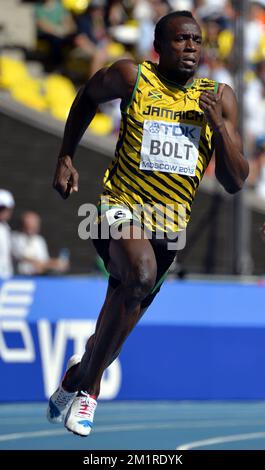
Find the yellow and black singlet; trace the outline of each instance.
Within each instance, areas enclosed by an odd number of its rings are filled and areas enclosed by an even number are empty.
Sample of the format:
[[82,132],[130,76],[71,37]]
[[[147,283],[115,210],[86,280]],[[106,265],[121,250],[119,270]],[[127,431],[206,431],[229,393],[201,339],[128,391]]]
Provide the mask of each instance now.
[[197,189],[211,158],[213,150],[212,137],[212,132],[199,105],[199,98],[202,91],[209,90],[217,92],[218,84],[206,78],[197,78],[188,87],[178,86],[168,81],[159,74],[156,64],[146,61],[138,66],[138,73],[132,97],[126,109],[122,109],[122,117],[120,131],[115,154],[115,158],[105,173],[103,183],[104,191],[101,197],[101,202],[105,197],[113,205],[125,205],[133,210],[135,205],[140,205],[145,208],[144,221],[147,227],[153,231],[159,230],[166,231],[179,231],[185,228],[190,217],[192,203]]

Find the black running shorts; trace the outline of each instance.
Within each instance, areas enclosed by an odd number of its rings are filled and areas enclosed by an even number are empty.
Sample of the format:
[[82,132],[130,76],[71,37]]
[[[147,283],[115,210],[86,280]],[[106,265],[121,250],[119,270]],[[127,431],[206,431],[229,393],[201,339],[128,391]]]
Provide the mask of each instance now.
[[[109,248],[111,236],[104,238],[102,227],[111,226],[115,225],[118,229],[123,224],[137,225],[143,228],[139,220],[134,218],[130,210],[125,206],[118,206],[107,206],[107,208],[101,206],[98,210],[98,216],[95,222],[97,225],[97,237],[94,235],[92,240],[97,252],[104,262],[106,269],[108,269],[108,264],[110,259]],[[176,249],[168,249],[169,239],[165,237],[163,238],[157,238],[155,233],[150,235],[149,240],[154,251],[157,265],[157,274],[155,286],[148,296],[144,300],[141,305],[144,308],[149,306],[159,291],[162,284],[167,274],[168,270],[176,255]],[[120,285],[120,281],[110,275],[109,280],[109,285],[114,288]],[[176,233],[175,239],[170,238],[170,242],[176,242],[178,237]]]

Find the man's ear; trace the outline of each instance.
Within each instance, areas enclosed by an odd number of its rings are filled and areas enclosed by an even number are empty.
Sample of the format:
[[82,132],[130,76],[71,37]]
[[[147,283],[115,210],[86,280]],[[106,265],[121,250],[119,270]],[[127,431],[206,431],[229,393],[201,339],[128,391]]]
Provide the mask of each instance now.
[[155,51],[156,51],[159,55],[161,50],[160,46],[160,42],[159,41],[155,39],[153,44],[154,46]]

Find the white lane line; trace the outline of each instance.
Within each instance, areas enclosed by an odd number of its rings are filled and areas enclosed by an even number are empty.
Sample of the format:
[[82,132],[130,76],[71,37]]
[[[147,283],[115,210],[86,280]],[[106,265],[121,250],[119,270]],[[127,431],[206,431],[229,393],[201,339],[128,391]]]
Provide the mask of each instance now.
[[221,444],[227,442],[235,442],[248,440],[259,439],[265,438],[265,432],[259,432],[255,433],[250,433],[233,435],[225,436],[218,436],[214,438],[205,439],[203,440],[195,441],[185,444],[183,444],[177,447],[176,450],[188,450],[200,447],[211,446],[215,444]]
[[[175,429],[178,427],[187,427],[185,426],[178,426],[180,425],[179,421],[169,423],[152,423],[148,424],[144,423],[140,424],[139,423],[130,425],[126,424],[122,425],[113,425],[99,426],[95,428],[95,434],[100,433],[108,432],[131,431],[137,430],[156,429]],[[44,430],[28,432],[24,432],[8,434],[0,435],[0,442],[11,441],[18,439],[33,438],[48,436],[47,437],[58,435],[63,435],[67,431],[64,429],[51,431],[49,430]],[[201,423],[192,424],[187,426],[190,427],[197,427],[201,427]],[[216,426],[216,423],[211,423],[211,426]],[[195,425],[198,424],[198,426]]]
[[[149,429],[168,429],[176,427],[176,423],[153,423],[148,425],[144,424],[126,425],[98,426],[95,430],[95,434],[98,433],[110,432],[129,431]],[[67,432],[65,428],[60,430],[53,430],[55,431],[44,430],[29,432],[14,433],[10,434],[0,435],[0,442],[18,440],[16,439],[34,438],[46,436],[48,437],[52,436],[65,434]],[[68,433],[65,435],[69,435]]]
[[[230,423],[226,422],[222,424],[215,421],[210,421],[206,423],[197,422],[190,422],[190,423],[175,421],[176,422],[160,423],[149,423],[124,424],[96,426],[93,434],[109,432],[113,432],[143,430],[152,429],[150,430],[167,429],[199,428],[206,427],[211,427],[215,428],[218,426],[237,426],[238,424],[242,425],[242,422],[235,424],[231,421]],[[15,440],[20,439],[57,436],[64,435],[67,431],[64,429],[56,430],[44,430],[14,433],[0,435],[0,442],[12,441]],[[245,436],[254,436],[258,435],[265,438],[265,432],[263,433],[242,434]],[[182,444],[185,446],[194,445],[205,441],[196,441],[188,444]],[[264,427],[265,421],[258,423],[252,423],[253,425],[258,424],[262,424]],[[232,441],[237,436],[243,436],[241,435],[232,435]],[[225,436],[215,439],[227,439],[227,437]],[[184,450],[183,445],[178,449]],[[249,422],[244,424],[249,424]],[[209,439],[207,441],[208,444]]]
[[[257,426],[265,426],[265,420],[256,418],[252,420],[246,419],[247,417],[232,418],[231,415],[229,420],[226,418],[222,419],[214,418],[209,420],[208,418],[196,418],[192,420],[188,419],[183,420],[183,418],[175,417],[171,418],[167,417],[163,424],[168,424],[173,423],[178,428],[185,428],[194,427],[198,428],[209,427],[216,427]],[[150,424],[158,417],[146,417],[142,415],[137,415],[129,417],[125,416],[110,415],[108,416],[98,416],[97,421],[97,426],[106,425],[111,421],[113,426],[122,425],[127,425],[129,421],[134,423],[136,425]],[[8,418],[1,419],[0,432],[3,431],[5,426],[14,428],[16,425],[21,426],[30,424],[35,425],[39,424],[43,426],[44,418],[39,416],[35,418],[17,418],[12,424]],[[123,424],[124,420],[128,422]],[[156,424],[155,420],[154,424]]]
[[34,438],[47,436],[47,437],[60,435],[65,433],[65,430],[57,430],[53,431],[45,430],[40,430],[40,431],[16,433],[9,434],[3,435],[0,436],[0,442],[13,441],[13,440],[29,438]]

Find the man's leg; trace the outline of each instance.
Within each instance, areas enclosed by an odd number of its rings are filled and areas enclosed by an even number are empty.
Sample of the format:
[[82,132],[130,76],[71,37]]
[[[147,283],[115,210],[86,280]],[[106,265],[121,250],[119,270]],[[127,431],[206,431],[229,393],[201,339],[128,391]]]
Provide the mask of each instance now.
[[[79,364],[77,364],[70,369],[66,375],[63,381],[63,388],[69,392],[77,391],[79,383],[82,381],[83,373],[84,370],[87,370],[90,358],[94,345],[95,337],[99,327],[101,320],[106,313],[108,304],[109,304],[110,298],[115,288],[109,285],[107,291],[105,300],[96,323],[95,333],[90,336],[86,344],[86,349],[81,361]],[[118,352],[111,360],[109,365],[114,361],[118,354]]]
[[[77,355],[73,355],[69,360],[67,366],[67,371],[62,382],[50,398],[47,411],[47,418],[52,423],[60,423],[64,417],[69,407],[76,396],[78,389],[78,385],[82,378],[82,370],[87,368],[94,343],[95,334],[93,334],[87,342],[85,354],[83,355],[82,359]],[[96,327],[96,332],[105,311],[111,294],[114,289],[109,285],[107,292],[106,298],[99,316]],[[111,362],[116,358],[119,352],[116,353]],[[80,360],[81,359],[82,366],[80,369]]]
[[145,239],[141,228],[128,226],[124,230],[132,237],[133,230],[141,231],[142,239],[128,238],[122,238],[118,240],[110,240],[110,258],[109,269],[111,274],[120,280],[120,285],[114,290],[109,290],[98,321],[95,334],[89,340],[86,352],[75,374],[69,374],[68,380],[63,385],[70,391],[78,389],[86,391],[93,395],[98,395],[100,390],[100,382],[104,371],[118,354],[125,340],[142,315],[141,303],[151,291],[155,284],[157,269],[154,252],[149,240]]
[[[83,376],[83,371],[87,370],[89,361],[91,356],[94,345],[95,339],[101,320],[107,311],[107,306],[109,302],[111,295],[115,289],[109,285],[104,303],[97,321],[95,332],[88,340],[86,345],[86,349],[81,361],[79,364],[77,364],[70,369],[66,375],[63,381],[63,388],[69,392],[77,391],[82,380]],[[113,355],[110,359],[108,364],[106,368],[110,366],[118,356],[120,352],[121,348],[117,349]],[[140,314],[138,320],[139,321],[146,311],[148,307],[144,307],[140,309]],[[97,385],[100,389],[100,378]]]

